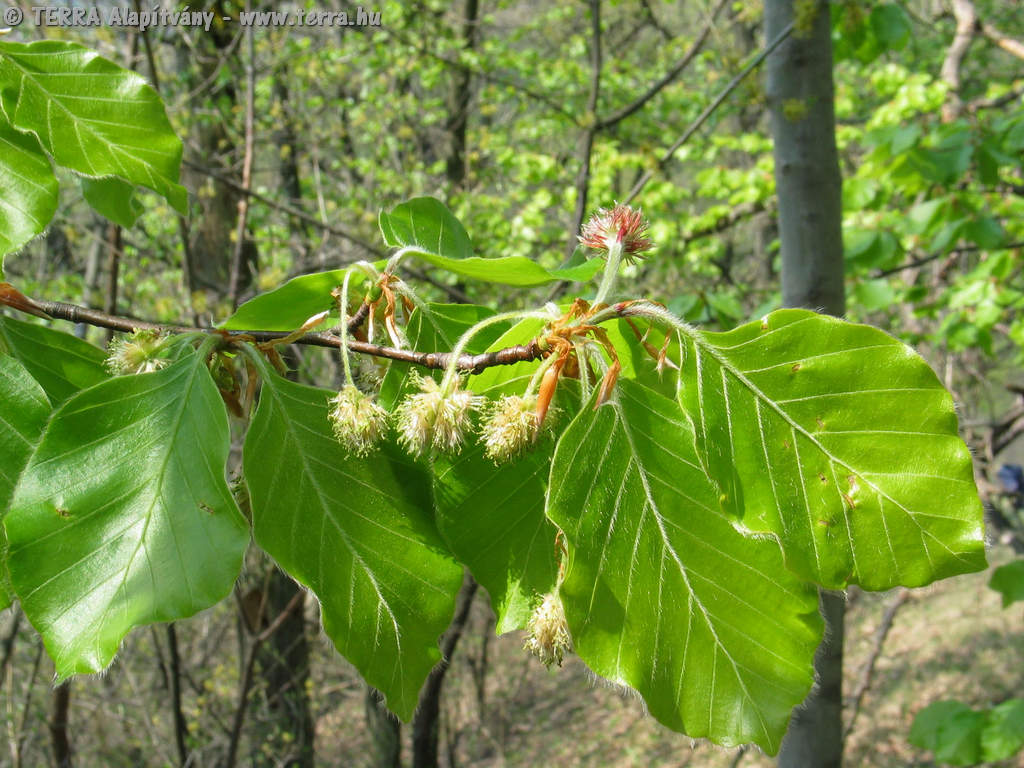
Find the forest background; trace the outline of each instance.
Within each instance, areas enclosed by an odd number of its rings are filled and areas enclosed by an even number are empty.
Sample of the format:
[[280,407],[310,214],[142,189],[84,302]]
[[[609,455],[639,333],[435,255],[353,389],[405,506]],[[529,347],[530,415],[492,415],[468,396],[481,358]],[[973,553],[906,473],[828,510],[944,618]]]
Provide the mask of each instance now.
[[[75,40],[146,76],[167,103],[171,123],[185,142],[184,177],[193,213],[181,220],[164,200],[145,194],[136,226],[123,228],[93,213],[73,183],[64,184],[58,215],[46,235],[6,260],[5,275],[26,293],[166,322],[217,323],[246,299],[299,275],[383,256],[376,214],[416,195],[443,199],[473,235],[477,256],[525,255],[554,268],[572,255],[581,223],[592,209],[628,199],[648,213],[657,254],[626,273],[637,289],[693,323],[726,330],[781,306],[773,157],[758,55],[766,43],[760,2],[523,2],[379,3],[380,26],[248,27],[220,20],[261,8],[217,3],[211,29],[20,26],[11,38]],[[843,232],[849,319],[873,323],[917,346],[955,396],[983,495],[998,511],[990,528],[995,566],[1023,546],[1014,493],[997,475],[1002,464],[1022,463],[1024,324],[1024,16],[1015,0],[909,0],[891,3],[832,3],[836,125],[843,179]],[[263,556],[252,555],[232,601],[184,622],[132,634],[109,673],[51,690],[49,661],[15,606],[0,619],[6,728],[12,764],[37,765],[54,760],[54,730],[65,730],[82,765],[217,764],[234,738],[244,764],[388,765],[412,756],[410,733],[387,718],[360,680],[320,637],[314,600],[260,643],[253,606],[266,602],[271,617],[288,605],[298,589]],[[644,717],[640,703],[596,684],[578,661],[550,674],[520,653],[521,636],[493,637],[493,619],[482,591],[471,599],[440,699],[440,762],[450,765],[768,765],[767,757],[692,743]],[[935,700],[955,698],[980,708],[1020,693],[1024,663],[1020,606],[1005,610],[981,573],[910,593],[851,594],[847,627],[847,760],[860,765],[928,764],[926,754],[906,741],[914,714]],[[426,299],[508,306],[543,301],[551,287],[513,293],[422,268]],[[305,350],[294,361],[304,380],[336,387],[341,374],[337,356]],[[102,346],[106,332],[81,326],[77,333]]]

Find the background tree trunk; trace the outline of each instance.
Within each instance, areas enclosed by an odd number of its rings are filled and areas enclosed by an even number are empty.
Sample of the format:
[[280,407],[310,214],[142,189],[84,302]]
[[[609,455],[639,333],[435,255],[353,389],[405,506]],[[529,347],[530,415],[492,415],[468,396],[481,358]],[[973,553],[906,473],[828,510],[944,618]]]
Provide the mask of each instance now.
[[374,751],[369,758],[369,765],[373,768],[401,768],[401,722],[385,707],[382,694],[375,688],[367,686],[364,704],[364,709],[367,727],[370,733]]
[[[839,316],[845,312],[844,273],[841,225],[841,182],[835,138],[832,69],[831,26],[827,2],[816,2],[813,7],[804,6],[792,34],[767,60],[767,94],[771,115],[781,243],[783,303],[789,307],[804,307]],[[825,636],[815,656],[816,685],[802,706],[795,711],[781,749],[777,765],[787,768],[837,768],[842,763],[842,667],[845,600],[842,595],[820,592],[820,606],[826,623]],[[794,18],[794,0],[767,0],[765,4],[766,39],[774,39]]]
[[[255,714],[252,725],[260,730],[260,735],[253,734],[255,748],[252,757],[254,766],[298,768],[312,768],[314,761],[314,736],[315,726],[307,689],[310,670],[310,650],[305,628],[304,612],[301,605],[289,613],[279,628],[258,649],[256,662],[265,695]],[[265,615],[270,622],[288,607],[300,588],[291,578],[272,565],[272,570],[267,583]]]

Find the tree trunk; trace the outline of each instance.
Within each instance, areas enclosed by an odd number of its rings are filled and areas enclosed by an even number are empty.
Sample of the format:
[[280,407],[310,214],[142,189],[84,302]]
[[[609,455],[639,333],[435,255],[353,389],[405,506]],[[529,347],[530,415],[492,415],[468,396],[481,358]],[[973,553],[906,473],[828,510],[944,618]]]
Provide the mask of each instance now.
[[58,768],[72,768],[72,753],[68,731],[68,719],[70,704],[70,681],[65,681],[54,690],[52,716],[49,726],[54,754],[54,765]]
[[[471,72],[466,68],[460,67],[453,70],[449,85],[448,102],[448,118],[446,128],[448,135],[448,150],[446,160],[446,174],[451,194],[460,191],[464,186],[467,172],[466,163],[466,137],[469,108],[471,97]],[[478,20],[478,0],[464,0],[463,11],[463,50],[472,51],[476,48]]]
[[453,654],[465,628],[469,613],[478,585],[467,572],[456,601],[455,615],[441,642],[442,658],[430,673],[420,695],[417,711],[412,724],[413,768],[438,768],[438,742],[440,711],[440,702],[443,684]]
[[385,706],[380,691],[372,687],[367,687],[364,704],[366,721],[373,745],[373,750],[369,764],[374,768],[401,768],[401,722]]
[[[259,747],[253,751],[252,766],[284,766],[288,768],[312,768],[314,761],[314,722],[307,690],[310,659],[309,644],[305,629],[305,618],[301,605],[292,609],[279,628],[259,648],[256,661],[265,695],[254,717],[253,726],[260,728]],[[265,614],[267,621],[271,621],[287,608],[301,588],[281,570],[273,566],[267,585]]]
[[[835,315],[845,312],[844,273],[841,227],[841,181],[835,140],[830,16],[827,2],[820,0],[812,6],[803,5],[792,36],[767,59],[767,96],[771,114],[781,243],[783,303],[790,307],[804,307]],[[842,676],[844,597],[821,591],[820,606],[826,624],[825,636],[814,660],[816,685],[801,707],[795,710],[777,762],[784,768],[838,768],[842,760]],[[774,39],[794,18],[794,0],[767,0],[765,4],[766,39]]]

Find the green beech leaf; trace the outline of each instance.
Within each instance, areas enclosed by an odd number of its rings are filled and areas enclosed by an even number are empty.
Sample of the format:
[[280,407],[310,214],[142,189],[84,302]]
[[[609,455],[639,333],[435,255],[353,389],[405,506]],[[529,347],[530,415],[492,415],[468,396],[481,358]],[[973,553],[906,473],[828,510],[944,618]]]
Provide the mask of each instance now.
[[1024,600],[1024,557],[999,567],[994,570],[989,583],[990,588],[1002,594],[1002,607],[1007,607],[1015,602]]
[[178,183],[183,146],[173,131],[159,97],[141,76],[120,67],[79,44],[59,41],[41,41],[28,44],[0,41],[0,81],[4,87],[1,106],[15,130],[34,134],[57,163],[90,178],[117,176],[135,185],[144,186],[165,197],[179,213],[187,213],[187,191]]
[[954,402],[927,364],[907,345],[877,329],[802,310],[782,310],[727,333],[688,332],[681,382],[681,402],[696,426],[698,451],[721,493],[721,506],[739,517],[738,523],[752,531],[770,532],[780,539],[788,564],[800,576],[832,589],[856,583],[869,590],[884,590],[897,585],[914,586],[985,567],[982,509],[975,485],[969,451],[958,435]]
[[[458,559],[466,564],[477,581],[487,590],[497,617],[495,631],[499,634],[523,628],[542,597],[553,589],[558,570],[555,541],[557,530],[545,516],[545,497],[554,444],[553,436],[566,420],[563,413],[580,409],[578,388],[562,381],[547,417],[546,430],[534,446],[514,461],[497,465],[485,456],[481,441],[466,446],[456,458],[442,455],[434,459],[434,487],[438,527]],[[471,390],[492,400],[504,395],[522,395],[538,362],[492,367],[470,381]],[[492,344],[492,349],[525,343],[535,335],[538,321],[531,319],[516,324]],[[487,390],[480,386],[485,379],[494,382]]]
[[58,183],[49,159],[42,151],[36,138],[14,130],[0,108],[0,267],[4,255],[15,251],[44,231],[55,213],[58,201]]
[[0,354],[0,445],[0,516],[6,511],[14,490],[19,475],[31,456],[50,414],[51,406],[43,390],[21,363],[9,355]]
[[390,212],[380,212],[379,225],[386,245],[393,248],[416,247],[427,253],[455,259],[465,259],[473,257],[473,246],[469,236],[461,223],[442,202],[432,197],[417,197],[397,206]]
[[379,223],[384,240],[389,247],[415,249],[410,255],[435,266],[472,279],[518,286],[537,285],[559,280],[585,281],[597,274],[603,266],[602,259],[595,259],[561,269],[548,270],[531,259],[521,256],[483,258],[474,256],[472,243],[462,224],[440,201],[430,197],[419,197],[398,205],[390,212],[380,212]]
[[872,30],[879,41],[885,48],[897,50],[903,48],[910,38],[911,32],[910,22],[902,8],[893,3],[883,3],[872,8],[870,15],[870,22]]
[[[253,330],[290,331],[300,327],[307,319],[324,311],[331,311],[337,316],[338,302],[330,293],[342,284],[347,269],[339,269],[295,277],[276,289],[259,295],[241,305],[220,327],[229,330]],[[356,296],[354,290],[364,279],[355,273],[350,281],[350,291]]]
[[987,720],[981,732],[982,757],[986,761],[994,761],[1005,760],[1014,756],[1024,747],[1024,699],[1017,698],[1003,702],[987,713]]
[[111,221],[125,228],[132,228],[143,211],[143,207],[137,196],[135,187],[122,179],[115,177],[93,179],[82,177],[81,182],[83,196],[93,209]]
[[358,669],[368,683],[384,692],[389,708],[404,720],[410,719],[417,704],[419,689],[439,658],[438,639],[450,622],[463,571],[451,557],[434,526],[429,477],[391,443],[362,460],[348,455],[333,436],[327,415],[330,392],[289,382],[264,367],[260,401],[244,446],[244,469],[252,503],[254,532],[257,543],[295,579],[312,590],[320,601],[325,631],[340,652]]
[[[20,362],[8,355],[0,354],[0,519],[6,511],[14,491],[17,480],[36,447],[51,411],[50,403],[42,389]],[[6,564],[6,536],[0,527],[0,558],[4,562],[0,570],[0,610],[8,606],[12,598]]]
[[812,658],[822,630],[815,590],[786,569],[776,542],[740,534],[718,506],[718,490],[708,481],[695,450],[693,431],[677,403],[629,380],[621,380],[611,401],[597,409],[584,408],[560,438],[553,462],[547,514],[565,532],[570,558],[561,593],[576,653],[597,673],[638,690],[652,715],[670,728],[727,745],[753,741],[772,754],[777,751],[793,707],[803,699],[812,684]]
[[102,350],[72,335],[38,324],[0,317],[0,351],[6,351],[21,362],[36,381],[40,384],[52,403],[59,404],[79,391],[110,378],[103,364],[107,356]]
[[10,545],[9,562],[12,583],[26,615],[40,633],[55,664],[57,677],[100,671],[111,662],[123,637],[136,626],[188,617],[227,596],[238,573],[249,536],[246,525],[228,488],[224,474],[230,439],[225,407],[200,355],[193,355],[159,372],[110,379],[76,395],[54,414],[37,449],[20,480],[5,523]]
[[544,515],[545,495],[554,442],[547,439],[521,458],[499,467],[485,457],[480,443],[467,446],[457,457],[439,456],[434,462],[434,485],[438,527],[456,557],[468,567],[476,580],[487,590],[497,618],[495,631],[499,634],[523,628],[541,597],[553,588],[557,574],[556,547],[555,539],[557,530]]
[[913,745],[934,751],[936,761],[961,766],[970,766],[981,761],[981,732],[986,720],[985,713],[975,711],[959,701],[940,701],[927,706],[916,715],[908,738]]

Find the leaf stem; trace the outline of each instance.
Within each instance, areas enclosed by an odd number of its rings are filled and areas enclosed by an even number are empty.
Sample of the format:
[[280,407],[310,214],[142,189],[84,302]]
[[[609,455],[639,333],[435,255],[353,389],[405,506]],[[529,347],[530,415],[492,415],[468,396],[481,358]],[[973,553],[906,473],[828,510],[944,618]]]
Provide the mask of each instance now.
[[352,273],[352,269],[345,271],[339,298],[339,309],[340,315],[338,329],[340,344],[339,348],[342,360],[346,386],[355,386],[352,374],[347,341],[349,318],[347,310],[349,285]]
[[596,296],[593,302],[594,306],[604,303],[613,289],[616,282],[623,251],[623,243],[616,238],[609,238],[607,256],[602,279]]

